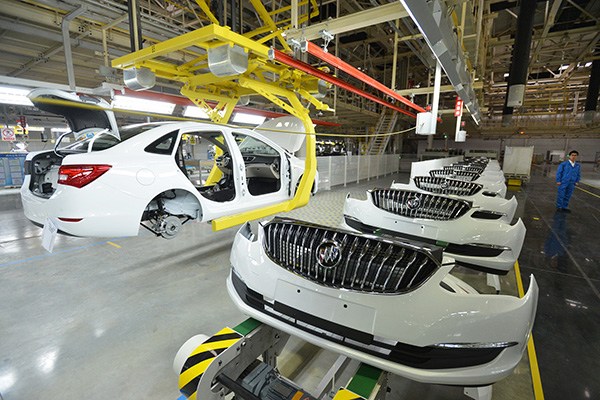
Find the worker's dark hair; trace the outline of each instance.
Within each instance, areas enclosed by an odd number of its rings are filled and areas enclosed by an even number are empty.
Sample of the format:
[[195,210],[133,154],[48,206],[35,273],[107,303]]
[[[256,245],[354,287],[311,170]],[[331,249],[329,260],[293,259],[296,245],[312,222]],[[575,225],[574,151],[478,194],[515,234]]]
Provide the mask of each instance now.
[[577,155],[579,155],[578,151],[574,150],[572,150],[569,152],[569,156],[574,153]]

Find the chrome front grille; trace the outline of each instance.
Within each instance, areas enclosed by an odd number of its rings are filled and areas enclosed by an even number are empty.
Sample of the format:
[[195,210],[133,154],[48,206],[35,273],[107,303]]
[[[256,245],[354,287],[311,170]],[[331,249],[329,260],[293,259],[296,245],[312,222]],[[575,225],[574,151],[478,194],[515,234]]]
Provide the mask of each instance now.
[[309,280],[324,286],[340,288],[363,292],[393,294],[404,293],[417,287],[427,280],[438,268],[439,264],[428,250],[413,245],[386,238],[351,233],[293,220],[276,219],[264,226],[263,246],[270,259],[278,265]]
[[440,169],[436,170],[430,170],[429,172],[430,176],[435,177],[440,177],[466,181],[473,181],[479,178],[480,174],[472,172],[466,171],[455,170],[447,169]]
[[440,194],[450,194],[460,196],[471,196],[481,191],[483,187],[482,185],[477,183],[451,179],[436,177],[419,176],[414,178],[413,179],[415,184],[419,189],[433,193]]
[[460,171],[464,171],[473,172],[478,174],[482,174],[485,168],[485,167],[475,165],[457,164],[453,164],[451,165],[442,167],[445,169],[455,170]]
[[399,215],[411,218],[421,218],[442,221],[452,220],[460,217],[466,213],[471,207],[471,203],[467,201],[437,195],[420,193],[406,190],[388,189],[375,189],[370,192],[375,206],[386,211]]

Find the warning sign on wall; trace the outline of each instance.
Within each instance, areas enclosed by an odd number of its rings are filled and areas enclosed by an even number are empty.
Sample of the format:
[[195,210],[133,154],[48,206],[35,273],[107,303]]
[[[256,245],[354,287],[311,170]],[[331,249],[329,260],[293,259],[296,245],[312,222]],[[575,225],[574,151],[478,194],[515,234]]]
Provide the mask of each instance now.
[[15,132],[10,128],[3,128],[2,131],[1,136],[2,134],[2,141],[15,141],[16,139]]

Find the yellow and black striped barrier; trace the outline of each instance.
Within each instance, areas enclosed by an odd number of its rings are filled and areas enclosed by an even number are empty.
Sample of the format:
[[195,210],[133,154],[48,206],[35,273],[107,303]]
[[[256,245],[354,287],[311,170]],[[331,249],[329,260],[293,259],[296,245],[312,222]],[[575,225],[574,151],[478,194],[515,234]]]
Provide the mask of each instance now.
[[237,343],[243,336],[239,333],[230,328],[226,327],[208,339],[194,350],[188,357],[183,366],[179,376],[179,388],[181,393],[189,400],[196,400],[198,383],[206,370],[219,354]]

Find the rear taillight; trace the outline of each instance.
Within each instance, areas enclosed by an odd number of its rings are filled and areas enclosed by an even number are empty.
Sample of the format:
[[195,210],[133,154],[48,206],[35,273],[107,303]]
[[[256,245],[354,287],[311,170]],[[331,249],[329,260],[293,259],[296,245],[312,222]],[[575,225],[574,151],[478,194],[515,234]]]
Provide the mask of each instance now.
[[108,171],[112,167],[109,165],[62,165],[59,170],[59,176],[58,183],[61,184],[81,188],[92,182]]

